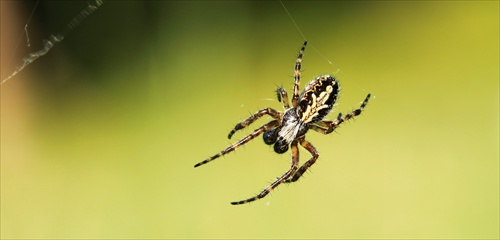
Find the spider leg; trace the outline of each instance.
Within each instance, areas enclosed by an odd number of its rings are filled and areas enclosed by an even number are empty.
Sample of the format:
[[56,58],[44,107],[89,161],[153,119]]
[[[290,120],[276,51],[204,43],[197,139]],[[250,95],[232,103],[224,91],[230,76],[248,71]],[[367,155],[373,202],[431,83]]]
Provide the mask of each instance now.
[[275,119],[279,119],[280,118],[280,114],[277,110],[270,108],[266,108],[260,110],[246,119],[236,125],[232,131],[228,134],[228,138],[231,139],[232,135],[237,131],[242,129],[248,126],[261,117],[267,114],[268,115]]
[[277,96],[278,100],[279,101],[283,103],[285,109],[291,108],[290,107],[287,93],[285,89],[281,87],[280,87],[275,91],[277,92]]
[[356,116],[360,115],[363,110],[368,103],[371,94],[368,94],[367,96],[359,108],[344,116],[343,117],[340,113],[335,121],[321,121],[315,124],[310,126],[310,129],[312,129],[316,131],[324,134],[328,134],[332,132],[341,124],[346,121],[351,119]]
[[273,120],[255,130],[254,132],[248,135],[237,142],[231,145],[220,152],[207,159],[203,161],[198,163],[194,166],[195,168],[205,164],[218,158],[222,156],[235,150],[246,143],[263,133],[277,126],[279,123],[277,120]]
[[294,86],[292,99],[292,103],[293,107],[297,107],[297,103],[299,96],[299,89],[301,74],[301,64],[304,51],[307,44],[307,41],[305,41],[302,46],[299,52],[298,58],[297,58],[294,70],[294,79],[295,81]]
[[303,174],[306,170],[314,164],[319,156],[319,153],[311,143],[310,143],[303,138],[299,140],[302,147],[303,147],[312,154],[312,158],[310,159],[306,162],[294,173],[292,177],[285,180],[285,183],[288,183],[297,181]]
[[[317,132],[324,133],[322,134],[327,134],[326,132],[331,124],[333,124],[332,121],[320,121],[316,123],[313,123],[315,124],[309,126],[309,129],[311,129]],[[339,113],[337,117],[336,121],[340,121],[342,116],[342,113]]]
[[269,194],[270,192],[287,179],[295,173],[298,168],[299,160],[299,153],[297,145],[297,140],[295,140],[291,143],[292,159],[291,168],[285,173],[280,177],[278,178],[266,188],[259,193],[258,195],[248,199],[235,202],[231,202],[232,205],[236,205],[248,203],[262,198]]

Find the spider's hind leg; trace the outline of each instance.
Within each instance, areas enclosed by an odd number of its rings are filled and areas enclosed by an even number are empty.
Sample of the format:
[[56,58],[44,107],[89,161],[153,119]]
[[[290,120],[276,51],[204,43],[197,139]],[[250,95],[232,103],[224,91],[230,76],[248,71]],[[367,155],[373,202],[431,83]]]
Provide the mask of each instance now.
[[368,103],[369,100],[371,96],[369,93],[362,103],[359,108],[343,116],[340,113],[335,121],[321,121],[310,126],[310,129],[312,129],[316,131],[324,134],[328,134],[334,131],[338,126],[344,122],[353,118],[356,116],[360,115]]
[[319,154],[315,147],[309,142],[305,140],[302,138],[300,141],[301,146],[305,148],[306,150],[312,154],[312,158],[310,159],[301,166],[290,178],[286,179],[285,183],[295,182],[296,181],[302,176],[305,171],[315,163],[319,156]]
[[299,154],[297,144],[297,140],[295,140],[291,143],[292,157],[292,161],[290,169],[286,172],[280,177],[279,177],[272,183],[266,188],[263,190],[256,196],[244,200],[233,202],[230,203],[233,205],[238,205],[248,203],[262,198],[269,194],[270,192],[282,183],[296,172],[298,168],[299,162]]

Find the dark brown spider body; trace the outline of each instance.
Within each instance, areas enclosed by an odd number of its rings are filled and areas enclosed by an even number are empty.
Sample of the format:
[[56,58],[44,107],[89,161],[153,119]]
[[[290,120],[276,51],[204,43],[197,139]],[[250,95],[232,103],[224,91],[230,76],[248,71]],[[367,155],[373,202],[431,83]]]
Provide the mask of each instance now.
[[[325,75],[317,78],[309,83],[301,94],[299,98],[297,107],[286,110],[281,120],[281,126],[277,129],[273,129],[263,134],[264,142],[269,145],[274,144],[274,148],[275,152],[280,154],[285,153],[288,149],[288,147],[294,139],[304,136],[309,129],[310,125],[322,120],[331,110],[337,98],[339,90],[338,82],[335,78],[328,75]],[[280,94],[278,94],[278,100],[282,100]]]
[[334,78],[328,75],[320,77],[308,84],[300,96],[297,108],[297,112],[298,112],[302,122],[307,123],[314,123],[319,121],[323,119],[331,110],[338,96],[339,88],[338,81]]
[[[309,129],[325,134],[329,134],[342,123],[360,114],[368,102],[370,95],[369,93],[359,108],[344,116],[340,113],[335,121],[324,121],[323,118],[327,116],[332,109],[337,99],[339,91],[339,85],[337,80],[328,74],[317,78],[309,83],[299,96],[300,74],[302,58],[307,42],[304,42],[298,56],[295,66],[294,76],[295,82],[293,90],[292,103],[291,107],[288,101],[288,96],[286,90],[282,88],[277,88],[277,99],[282,102],[285,109],[283,113],[271,108],[261,109],[256,113],[236,125],[233,130],[229,133],[228,138],[231,138],[235,132],[246,127],[264,115],[268,115],[274,119],[260,127],[250,134],[242,139],[209,158],[195,165],[197,167],[207,163],[237,149],[238,148],[263,133],[264,142],[269,145],[274,145],[274,151],[281,154],[285,153],[291,146],[292,158],[291,168],[262,191],[258,195],[248,199],[230,203],[236,205],[251,202],[264,197],[271,191],[283,182],[288,183],[297,181],[308,168],[313,165],[319,156],[318,152],[311,143],[305,140],[305,136]],[[312,154],[312,158],[307,161],[299,168],[299,159],[298,146],[299,144]]]

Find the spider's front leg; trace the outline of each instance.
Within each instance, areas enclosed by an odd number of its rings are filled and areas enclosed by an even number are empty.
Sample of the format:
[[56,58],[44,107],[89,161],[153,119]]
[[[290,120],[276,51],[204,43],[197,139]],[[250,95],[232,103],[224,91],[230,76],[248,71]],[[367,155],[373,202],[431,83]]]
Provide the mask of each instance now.
[[303,147],[312,154],[312,158],[310,159],[306,162],[295,172],[291,178],[286,179],[285,183],[295,182],[296,181],[302,176],[305,171],[315,163],[319,156],[319,154],[315,147],[309,142],[303,138],[299,140],[302,147]]
[[262,198],[269,194],[275,188],[282,183],[296,172],[298,168],[299,160],[299,153],[297,145],[297,140],[295,140],[291,143],[292,159],[291,168],[285,173],[280,177],[278,178],[270,185],[262,191],[257,196],[240,201],[235,202],[231,202],[232,205],[236,205],[248,203]]
[[205,164],[218,158],[222,156],[235,150],[246,143],[258,136],[264,132],[268,131],[273,128],[279,125],[279,123],[277,120],[273,120],[257,129],[253,132],[240,140],[238,142],[231,145],[220,152],[207,159],[203,161],[198,163],[194,166],[195,168]]
[[231,139],[232,135],[237,131],[242,129],[248,126],[261,117],[265,115],[269,115],[273,118],[275,119],[279,119],[280,118],[280,114],[277,110],[270,108],[266,108],[260,110],[246,119],[236,125],[232,131],[228,134],[228,138]]
[[335,121],[321,121],[317,123],[310,126],[310,129],[312,129],[316,131],[324,134],[328,134],[332,132],[341,124],[346,121],[351,119],[356,116],[360,115],[368,103],[369,100],[372,94],[368,94],[366,98],[364,100],[359,108],[344,116],[343,117],[340,113]]

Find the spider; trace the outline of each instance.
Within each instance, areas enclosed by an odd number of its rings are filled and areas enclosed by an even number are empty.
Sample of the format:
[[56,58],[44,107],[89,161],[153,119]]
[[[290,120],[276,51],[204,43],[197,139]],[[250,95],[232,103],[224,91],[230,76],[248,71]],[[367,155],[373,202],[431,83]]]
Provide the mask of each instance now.
[[[323,119],[331,110],[338,96],[339,90],[339,84],[336,78],[329,75],[320,76],[313,80],[308,84],[299,96],[299,88],[301,76],[301,64],[303,55],[308,41],[305,41],[300,50],[295,64],[294,73],[294,84],[293,93],[290,107],[287,93],[285,89],[280,87],[276,90],[278,101],[283,103],[284,109],[284,113],[271,108],[265,108],[260,110],[251,116],[237,124],[227,137],[230,139],[236,131],[243,129],[251,124],[258,119],[267,114],[274,119],[258,128],[250,134],[216,154],[203,161],[196,164],[195,168],[214,160],[235,150],[263,133],[263,139],[266,144],[273,145],[274,151],[279,154],[283,154],[291,147],[291,168],[278,178],[256,196],[240,201],[231,202],[232,205],[236,205],[248,203],[263,198],[282,183],[289,183],[297,181],[309,167],[313,165],[319,157],[319,153],[313,145],[304,138],[309,129],[316,131],[323,134],[328,134],[332,132],[342,123],[356,116],[360,115],[367,104],[371,95],[368,94],[358,109],[355,110],[344,116],[340,112],[335,121],[324,121]],[[298,146],[299,144],[313,156],[299,168],[299,153]]]

